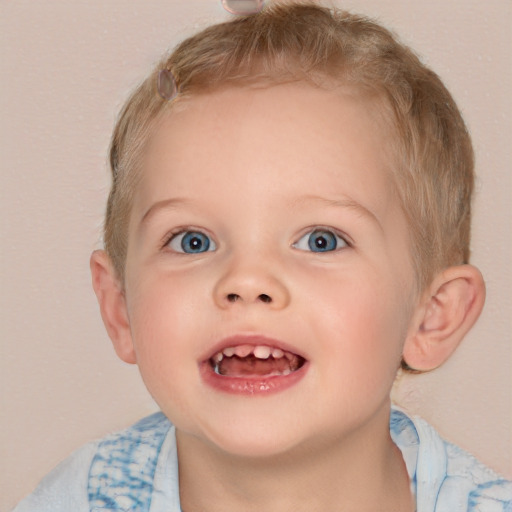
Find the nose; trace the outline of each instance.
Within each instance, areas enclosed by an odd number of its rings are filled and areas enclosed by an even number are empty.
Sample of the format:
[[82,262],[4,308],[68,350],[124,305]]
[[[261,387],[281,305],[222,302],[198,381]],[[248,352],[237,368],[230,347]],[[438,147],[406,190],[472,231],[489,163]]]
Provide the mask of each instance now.
[[289,290],[278,273],[278,269],[270,270],[269,265],[265,265],[265,261],[251,263],[231,262],[229,267],[216,284],[214,291],[214,298],[217,305],[224,310],[236,304],[243,306],[263,304],[272,309],[281,309],[286,307],[290,300]]

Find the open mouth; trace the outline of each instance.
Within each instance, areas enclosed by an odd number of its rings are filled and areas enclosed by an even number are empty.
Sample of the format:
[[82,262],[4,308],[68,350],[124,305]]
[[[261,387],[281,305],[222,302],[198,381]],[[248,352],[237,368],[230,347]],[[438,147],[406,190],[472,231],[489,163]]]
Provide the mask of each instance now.
[[304,357],[282,343],[267,337],[255,335],[238,335],[224,339],[221,345],[203,359],[200,365],[200,374],[203,381],[206,385],[220,392],[240,395],[259,396],[281,392],[294,386],[303,379],[309,369],[309,361]]
[[255,345],[243,344],[241,345],[231,346],[227,347],[222,350],[215,353],[208,361],[209,365],[217,375],[235,378],[259,378],[285,376],[289,375],[303,367],[306,361],[302,356],[293,353],[279,348],[266,345]]

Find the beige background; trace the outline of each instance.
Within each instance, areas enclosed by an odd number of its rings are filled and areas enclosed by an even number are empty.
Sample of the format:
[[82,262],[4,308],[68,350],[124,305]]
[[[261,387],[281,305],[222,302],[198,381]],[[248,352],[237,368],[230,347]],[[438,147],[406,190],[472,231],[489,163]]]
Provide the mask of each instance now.
[[[200,26],[229,17],[217,0],[87,0],[64,1],[0,0],[1,93],[0,97],[1,205],[1,443],[0,510],[7,510],[62,458],[86,441],[126,425],[155,409],[135,370],[117,360],[104,331],[90,285],[88,257],[97,244],[107,190],[106,151],[115,115],[127,93],[166,49]],[[481,320],[451,361],[435,373],[401,380],[396,394],[399,401],[428,419],[448,438],[470,450],[491,466],[512,478],[511,293],[511,117],[511,40],[512,2],[508,0],[346,0],[342,6],[377,17],[400,33],[445,80],[463,111],[474,138],[479,176],[474,217],[473,261],[482,269],[488,285],[488,303]]]

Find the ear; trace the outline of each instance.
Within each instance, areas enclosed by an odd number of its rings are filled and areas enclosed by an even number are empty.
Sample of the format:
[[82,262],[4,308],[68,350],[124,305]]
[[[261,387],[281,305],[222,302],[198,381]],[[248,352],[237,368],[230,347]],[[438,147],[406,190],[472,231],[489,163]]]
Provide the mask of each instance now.
[[101,250],[97,250],[92,253],[90,261],[93,288],[99,303],[101,314],[104,324],[118,356],[124,361],[131,364],[136,364],[136,356],[132,341],[130,328],[124,291],[115,271],[110,259],[105,252]]
[[481,273],[474,267],[470,265],[462,265],[448,268],[435,277],[423,296],[415,311],[409,331],[404,346],[403,359],[410,368],[421,371],[429,371],[443,364],[451,355],[478,318],[482,310],[485,299],[485,285]]

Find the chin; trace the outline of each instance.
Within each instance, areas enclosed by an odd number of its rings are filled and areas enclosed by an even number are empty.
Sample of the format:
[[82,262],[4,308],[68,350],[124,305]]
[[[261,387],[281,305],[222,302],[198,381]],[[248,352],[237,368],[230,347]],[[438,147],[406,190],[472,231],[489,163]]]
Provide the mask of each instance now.
[[274,436],[270,435],[260,435],[254,434],[251,436],[224,436],[220,438],[209,439],[210,443],[214,444],[217,449],[232,457],[251,459],[270,459],[278,457],[291,452],[297,447],[297,440],[291,439],[288,435],[286,439],[278,439]]
[[305,442],[308,437],[296,420],[273,414],[223,414],[217,413],[218,421],[208,421],[204,423],[197,423],[193,426],[189,424],[190,428],[181,428],[177,424],[177,430],[189,435],[218,452],[237,458],[273,458],[290,452]]

